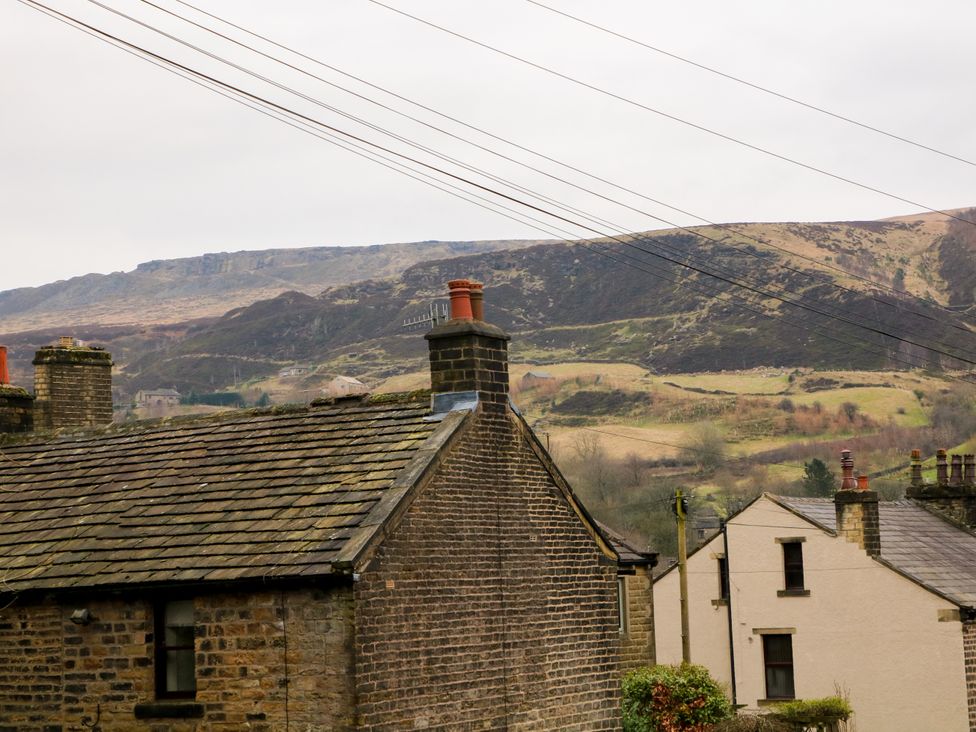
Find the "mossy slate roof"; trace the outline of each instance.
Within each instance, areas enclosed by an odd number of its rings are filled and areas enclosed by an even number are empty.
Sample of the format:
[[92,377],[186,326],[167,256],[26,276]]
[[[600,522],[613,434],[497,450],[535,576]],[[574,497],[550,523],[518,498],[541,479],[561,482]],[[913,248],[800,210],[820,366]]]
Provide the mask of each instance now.
[[133,584],[233,580],[330,574],[343,550],[362,541],[403,488],[405,476],[412,482],[431,458],[437,432],[452,429],[459,421],[430,422],[428,405],[415,402],[262,410],[220,417],[111,428],[103,432],[0,442],[0,592]]
[[[949,522],[912,500],[879,502],[879,519],[881,538],[881,560],[908,577],[961,607],[976,609],[976,534]],[[775,496],[775,500],[830,530],[836,530],[836,514],[833,500],[826,498],[806,498]]]

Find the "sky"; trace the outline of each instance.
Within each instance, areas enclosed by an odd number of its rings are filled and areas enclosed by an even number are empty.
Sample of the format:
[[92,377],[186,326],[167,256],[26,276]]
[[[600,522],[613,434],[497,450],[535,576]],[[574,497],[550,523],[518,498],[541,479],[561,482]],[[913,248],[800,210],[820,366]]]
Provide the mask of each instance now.
[[[153,3],[219,30],[321,78],[324,82],[211,35],[139,0],[99,1],[297,92],[302,96],[250,76],[107,11],[90,0],[43,0],[51,7],[314,119],[495,189],[503,184],[481,177],[485,171],[523,188],[509,194],[527,200],[526,190],[547,197],[541,208],[563,205],[601,219],[598,231],[639,231],[711,221],[805,221],[871,219],[918,212],[924,208],[811,171],[638,107],[642,105],[932,209],[976,205],[976,166],[924,151],[756,91],[549,12],[525,0],[383,0],[390,5],[634,102],[628,103],[497,54],[364,0],[195,0],[197,7],[334,67],[325,68],[242,33],[171,0]],[[12,0],[0,6],[0,291],[88,274],[130,270],[140,262],[246,249],[416,241],[587,236],[591,230],[547,219],[545,233],[421,183],[215,94]],[[671,2],[547,0],[551,5],[664,50],[968,160],[976,161],[975,44],[976,4],[963,1],[781,0]],[[352,75],[634,192],[624,192],[386,95],[333,69]],[[478,144],[486,151],[378,107],[375,100]],[[462,161],[477,173],[430,156],[432,151]],[[519,159],[542,174],[502,159],[489,150]],[[563,176],[597,195],[552,179]],[[340,116],[338,109],[375,127]],[[401,136],[391,140],[377,126]]]

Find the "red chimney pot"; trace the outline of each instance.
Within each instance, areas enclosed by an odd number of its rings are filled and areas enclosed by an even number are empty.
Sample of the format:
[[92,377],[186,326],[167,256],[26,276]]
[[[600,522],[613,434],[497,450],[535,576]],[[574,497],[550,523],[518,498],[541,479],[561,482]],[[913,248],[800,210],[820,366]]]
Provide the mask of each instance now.
[[5,385],[10,383],[7,361],[7,346],[0,346],[0,385]]
[[857,489],[860,491],[865,491],[869,490],[869,480],[867,475],[863,474],[857,476]]
[[842,481],[841,490],[853,490],[857,488],[857,482],[854,476],[854,462],[851,456],[851,451],[847,449],[841,451]]
[[477,321],[484,321],[484,317],[483,298],[484,294],[483,289],[483,283],[473,281],[469,283],[470,289],[470,296],[473,319]]
[[451,320],[472,320],[473,318],[470,290],[471,284],[469,280],[465,279],[452,280],[448,282],[451,310]]

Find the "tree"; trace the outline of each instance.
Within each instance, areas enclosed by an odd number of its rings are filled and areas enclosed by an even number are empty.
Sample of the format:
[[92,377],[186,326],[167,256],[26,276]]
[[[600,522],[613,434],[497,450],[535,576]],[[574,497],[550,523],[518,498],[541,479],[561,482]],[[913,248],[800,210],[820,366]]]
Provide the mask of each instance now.
[[810,496],[831,497],[836,490],[836,477],[828,468],[825,462],[815,457],[809,462],[804,464],[804,475],[802,483],[804,494]]
[[853,422],[858,412],[859,408],[857,404],[852,402],[844,402],[841,406],[841,410],[849,422]]
[[712,472],[722,465],[725,459],[726,446],[725,439],[721,431],[713,422],[702,422],[695,426],[689,433],[684,443],[683,454],[689,461],[694,462],[702,472]]

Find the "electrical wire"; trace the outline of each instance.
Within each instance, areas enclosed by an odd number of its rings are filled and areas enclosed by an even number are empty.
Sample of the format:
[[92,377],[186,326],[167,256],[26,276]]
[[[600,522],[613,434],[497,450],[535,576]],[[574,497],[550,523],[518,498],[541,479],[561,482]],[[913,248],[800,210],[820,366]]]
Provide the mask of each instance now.
[[[608,225],[617,230],[617,234],[627,235],[625,229],[604,220],[592,217],[581,211],[563,206],[549,197],[541,196],[523,187],[468,165],[451,157],[445,156],[427,147],[414,143],[410,140],[355,116],[346,113],[332,106],[237,64],[144,22],[95,0],[88,0],[93,4],[163,36],[178,43],[258,79],[315,104],[341,115],[346,118],[363,124],[369,128],[390,136],[399,141],[434,155],[439,158],[457,165],[468,171],[485,176],[494,181],[513,188],[525,194],[555,206],[561,210],[581,215],[593,222]],[[742,286],[746,286],[743,280],[728,272],[720,270],[701,270],[700,271],[711,276],[721,276]],[[677,252],[672,248],[655,241],[654,246],[661,247],[675,256],[687,256],[686,252]],[[835,314],[837,309],[826,305],[835,311],[834,315],[855,326],[857,322],[848,318],[849,313],[842,311],[840,315]],[[692,234],[716,243],[720,243],[719,240],[691,230],[686,230]],[[797,301],[786,298],[781,301],[797,305],[802,305],[801,301]],[[606,236],[605,232],[599,232],[591,227],[587,227],[590,231]],[[913,344],[925,348],[931,347],[905,339]],[[781,293],[786,292],[785,288],[774,285]],[[661,257],[660,252],[651,252],[641,250]],[[679,261],[668,257],[662,257],[673,262]],[[767,295],[781,299],[779,295],[771,295],[767,291]],[[941,342],[937,342],[945,348],[951,347]],[[971,354],[975,353],[966,349],[961,349]],[[159,7],[153,3],[146,3],[154,7]],[[568,223],[569,219],[558,217]],[[203,27],[198,24],[192,23],[198,27]],[[876,321],[881,324],[880,317]],[[546,212],[552,217],[552,212]]]
[[[210,76],[135,45],[32,0],[18,0],[24,4],[37,9],[43,9],[62,17],[73,23],[93,31],[99,35],[123,44],[157,60],[221,87],[250,100],[256,101],[277,112],[291,115],[305,123],[310,123],[360,143],[418,165],[548,216],[597,233],[601,232],[505,194],[392,150],[294,111]],[[762,297],[770,297],[788,302],[784,299],[721,277],[687,264],[636,247],[633,243],[614,237],[605,237],[662,258],[668,261],[751,291]],[[808,310],[830,317],[836,317],[801,304],[793,303]],[[867,328],[904,342],[908,340],[894,335]],[[942,355],[962,361],[967,361],[953,354],[943,352]],[[938,350],[914,342],[919,347],[938,352]]]
[[567,12],[547,5],[537,0],[524,0],[530,4],[646,49],[764,93],[878,134],[920,149],[975,167],[975,162],[868,124],[781,92],[769,88],[659,47],[650,44]]
[[379,0],[365,0],[365,1],[455,37],[600,94],[724,140],[788,163],[883,196],[968,224],[976,226],[976,221],[960,217],[947,211],[937,209],[913,200],[855,180],[785,155],[671,114],[638,101],[576,78],[552,68],[527,59],[384,3]]
[[[739,230],[728,224],[719,224],[706,218],[612,182],[523,146],[427,106],[286,46],[182,0],[174,1],[197,12],[288,52],[436,115],[570,170],[646,200],[692,217],[724,231],[731,231],[764,247],[774,249],[825,268],[833,270],[886,291],[901,294],[907,293],[825,262],[779,246]],[[540,174],[685,231],[695,232],[649,213],[627,205],[560,177],[530,165],[396,109],[245,44],[240,41],[187,18],[148,0],[140,0],[145,4],[219,37],[388,111]],[[931,321],[938,321],[935,317],[903,307],[900,303],[883,300],[871,293],[866,293],[873,301]],[[814,279],[813,273],[777,263],[780,267]],[[853,291],[821,274],[823,282],[842,290]],[[972,331],[950,321],[947,325],[971,335]],[[747,254],[759,257],[754,252],[744,249]]]

